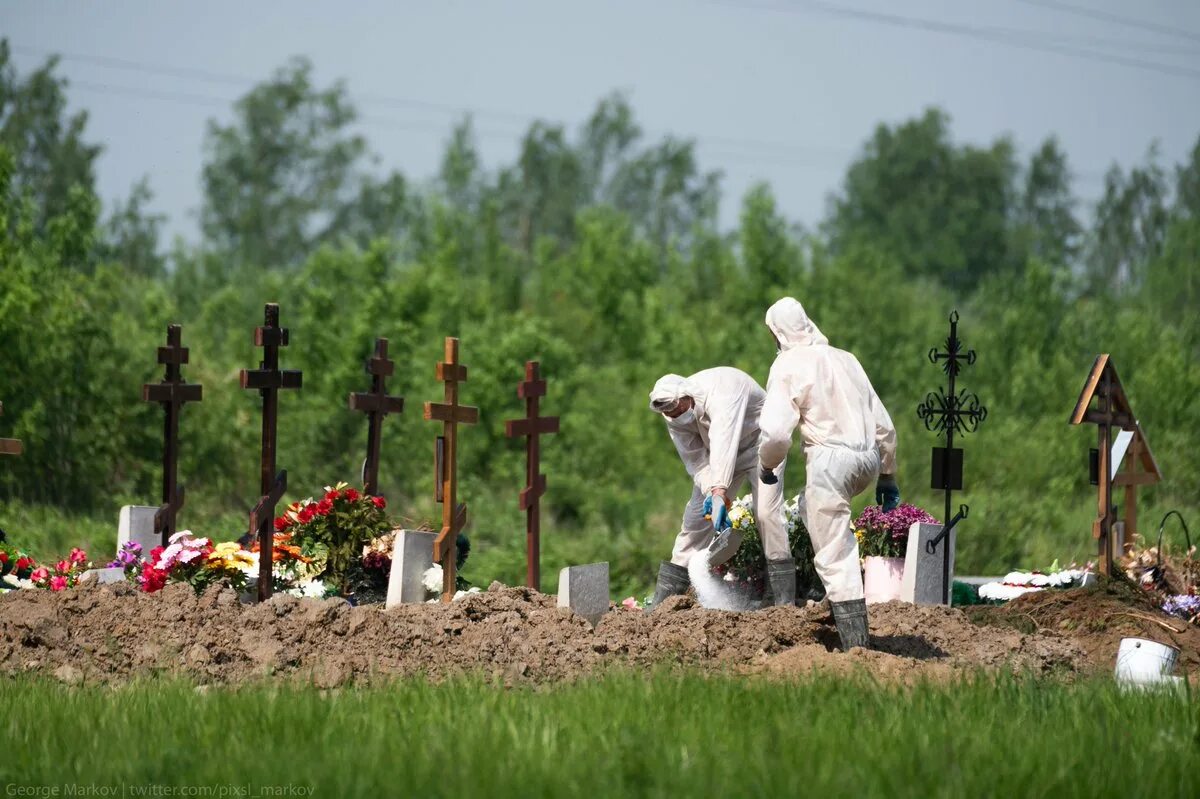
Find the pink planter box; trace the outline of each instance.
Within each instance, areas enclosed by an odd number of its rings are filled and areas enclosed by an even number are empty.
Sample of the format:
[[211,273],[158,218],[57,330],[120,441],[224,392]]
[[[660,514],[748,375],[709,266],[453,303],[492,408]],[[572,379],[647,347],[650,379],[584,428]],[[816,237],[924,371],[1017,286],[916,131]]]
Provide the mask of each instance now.
[[864,559],[864,588],[866,604],[871,604],[900,599],[905,559],[898,557],[893,558],[869,556]]

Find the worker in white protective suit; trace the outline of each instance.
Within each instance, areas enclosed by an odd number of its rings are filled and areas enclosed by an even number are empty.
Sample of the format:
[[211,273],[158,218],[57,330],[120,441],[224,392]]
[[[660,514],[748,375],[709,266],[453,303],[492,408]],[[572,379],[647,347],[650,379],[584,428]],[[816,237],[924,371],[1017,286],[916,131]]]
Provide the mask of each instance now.
[[868,644],[866,608],[856,540],[851,529],[850,501],[877,479],[876,500],[889,511],[899,503],[899,489],[896,483],[896,434],[892,421],[855,355],[831,346],[796,299],[788,297],[777,301],[766,313],[766,323],[780,348],[769,375],[766,400],[759,419],[760,431],[759,456],[766,481],[788,454],[794,430],[799,426],[806,458],[806,524],[813,543],[815,568],[824,583],[844,650]]
[[[690,583],[687,566],[693,556],[704,551],[714,566],[733,556],[742,538],[729,528],[728,509],[737,491],[748,479],[751,483],[755,513],[766,556],[772,569],[771,585],[775,604],[793,604],[795,600],[795,572],[786,531],[782,480],[769,485],[760,482],[761,467],[758,462],[759,417],[766,394],[751,376],[732,367],[715,367],[686,377],[670,374],[659,379],[650,393],[650,408],[663,415],[672,440],[693,483],[670,561],[661,563],[653,606],[672,595],[686,592]],[[784,467],[782,458],[772,464],[781,475]],[[711,508],[711,522],[705,518],[706,507]]]

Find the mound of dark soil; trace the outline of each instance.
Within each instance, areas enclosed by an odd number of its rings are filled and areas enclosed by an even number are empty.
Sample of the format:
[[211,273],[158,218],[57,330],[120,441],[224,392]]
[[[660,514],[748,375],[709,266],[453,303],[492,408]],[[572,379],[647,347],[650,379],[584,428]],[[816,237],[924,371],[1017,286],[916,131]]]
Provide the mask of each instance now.
[[1046,624],[1029,633],[1009,626],[976,626],[961,610],[890,603],[870,608],[874,652],[840,653],[827,609],[775,608],[745,614],[701,609],[688,597],[674,597],[650,615],[615,607],[594,630],[581,618],[555,606],[555,598],[522,588],[499,588],[449,604],[410,605],[384,612],[379,606],[352,607],[342,600],[302,600],[280,595],[261,605],[243,605],[232,590],[215,586],[199,597],[186,585],[173,584],[157,594],[140,594],[124,583],[59,592],[19,591],[0,596],[0,673],[41,672],[69,682],[114,680],[157,673],[183,675],[204,682],[235,682],[267,675],[287,676],[328,687],[355,680],[423,674],[433,678],[469,671],[486,673],[505,680],[566,680],[613,665],[646,666],[668,663],[715,669],[734,668],[780,674],[819,668],[845,669],[863,667],[882,676],[947,675],[975,667],[1074,672],[1088,667],[1086,652],[1067,629]]

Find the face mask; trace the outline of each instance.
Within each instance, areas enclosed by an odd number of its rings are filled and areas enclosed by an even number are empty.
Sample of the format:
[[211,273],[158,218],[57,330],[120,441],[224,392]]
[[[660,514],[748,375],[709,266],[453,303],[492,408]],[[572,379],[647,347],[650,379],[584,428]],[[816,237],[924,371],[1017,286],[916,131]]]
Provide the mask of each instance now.
[[667,417],[668,423],[683,426],[689,425],[695,422],[695,416],[694,409],[689,409],[675,418]]

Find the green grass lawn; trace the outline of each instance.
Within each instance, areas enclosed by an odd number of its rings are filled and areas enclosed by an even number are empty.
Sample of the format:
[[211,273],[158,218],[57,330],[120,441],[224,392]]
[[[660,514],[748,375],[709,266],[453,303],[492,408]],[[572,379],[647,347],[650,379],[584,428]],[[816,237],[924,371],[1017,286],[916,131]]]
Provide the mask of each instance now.
[[1200,794],[1200,705],[1178,697],[1121,694],[1110,684],[1005,679],[904,689],[883,687],[860,680],[812,678],[786,684],[752,679],[659,673],[651,676],[623,674],[557,687],[506,689],[475,678],[434,686],[417,681],[334,692],[268,685],[200,690],[174,681],[78,689],[26,678],[0,680],[0,781],[9,795],[105,795],[271,796],[410,796],[729,797],[860,796],[979,797],[1194,797]]

